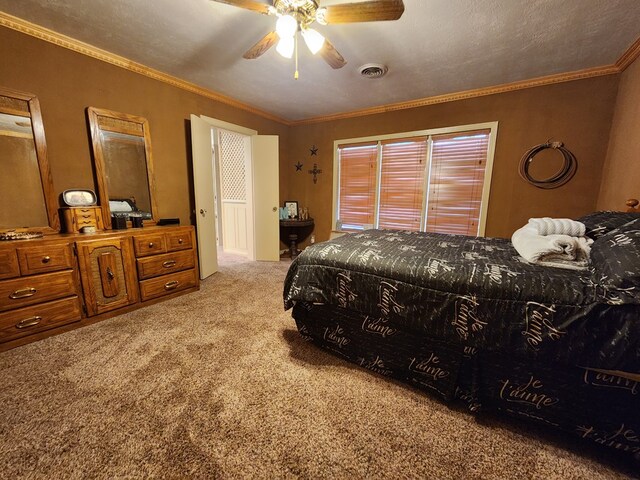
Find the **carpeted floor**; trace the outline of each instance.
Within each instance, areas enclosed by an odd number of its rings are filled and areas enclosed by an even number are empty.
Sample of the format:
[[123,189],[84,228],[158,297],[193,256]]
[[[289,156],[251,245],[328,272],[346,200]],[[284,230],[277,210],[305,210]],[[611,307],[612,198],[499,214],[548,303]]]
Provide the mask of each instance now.
[[525,425],[487,417],[477,420],[462,410],[452,409],[423,393],[343,362],[300,339],[291,318],[282,308],[282,283],[289,264],[252,262],[226,255],[221,261],[220,271],[202,283],[201,291],[0,354],[0,478],[138,478],[142,477],[241,478],[519,478],[623,478],[634,473],[629,466],[620,466],[607,456],[580,452],[579,446]]

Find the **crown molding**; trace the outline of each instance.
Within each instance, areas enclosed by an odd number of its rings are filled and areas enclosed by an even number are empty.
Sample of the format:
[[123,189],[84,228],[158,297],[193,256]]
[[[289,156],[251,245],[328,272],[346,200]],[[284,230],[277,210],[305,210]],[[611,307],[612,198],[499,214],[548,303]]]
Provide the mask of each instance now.
[[289,121],[234,99],[165,73],[86,43],[22,19],[0,11],[0,25],[22,33],[73,51],[148,77],[181,89],[231,106],[289,126]]
[[211,90],[154,69],[54,31],[0,11],[0,25],[20,32],[87,56],[94,58],[204,97],[214,100],[288,126],[298,126],[390,112],[508,92],[565,82],[621,73],[640,56],[640,37],[635,41],[614,64],[547,76],[499,85],[434,96],[413,100],[335,114],[315,117],[293,121],[287,120]]
[[531,88],[583,79],[620,73],[620,69],[614,65],[606,66],[553,75],[488,87],[434,96],[413,100],[336,114],[316,117],[291,122],[292,126],[311,124],[390,112],[467,99],[521,90]]
[[623,54],[616,62],[615,65],[622,72],[629,66],[640,56],[640,36]]

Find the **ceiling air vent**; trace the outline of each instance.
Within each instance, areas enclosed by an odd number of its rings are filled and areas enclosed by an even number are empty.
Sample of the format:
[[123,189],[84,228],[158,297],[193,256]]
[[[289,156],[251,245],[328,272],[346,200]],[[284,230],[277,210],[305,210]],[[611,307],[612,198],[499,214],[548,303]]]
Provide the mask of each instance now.
[[388,67],[384,65],[380,64],[376,64],[370,63],[371,64],[366,64],[359,67],[359,71],[362,76],[366,78],[379,78],[384,76],[388,71]]

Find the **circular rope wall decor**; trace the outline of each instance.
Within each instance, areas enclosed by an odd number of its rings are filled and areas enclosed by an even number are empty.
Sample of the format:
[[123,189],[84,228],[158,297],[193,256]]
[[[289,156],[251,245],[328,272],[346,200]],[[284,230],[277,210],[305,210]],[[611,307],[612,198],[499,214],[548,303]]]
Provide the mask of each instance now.
[[[568,150],[564,146],[562,142],[548,142],[538,145],[532,148],[525,153],[522,158],[519,165],[519,173],[522,178],[529,183],[539,188],[548,189],[556,188],[566,183],[573,177],[577,170],[577,161],[574,155]],[[532,177],[529,172],[530,167],[536,154],[544,150],[550,148],[557,151],[563,156],[563,164],[560,170],[548,178],[542,179],[537,179]]]

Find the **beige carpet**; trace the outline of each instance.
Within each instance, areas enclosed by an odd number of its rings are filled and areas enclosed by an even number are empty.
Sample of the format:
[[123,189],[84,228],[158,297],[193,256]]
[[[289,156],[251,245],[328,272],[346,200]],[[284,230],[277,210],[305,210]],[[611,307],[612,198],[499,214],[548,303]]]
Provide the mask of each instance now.
[[301,340],[289,312],[282,312],[282,284],[288,264],[252,263],[229,255],[222,260],[220,272],[203,282],[201,291],[0,354],[0,478],[138,478],[142,477],[241,478],[560,478],[621,478],[634,473],[630,466],[616,466],[609,456],[580,452],[576,444],[560,441],[557,437],[522,424],[486,418],[479,421],[462,410],[452,409],[423,393],[345,363]]

